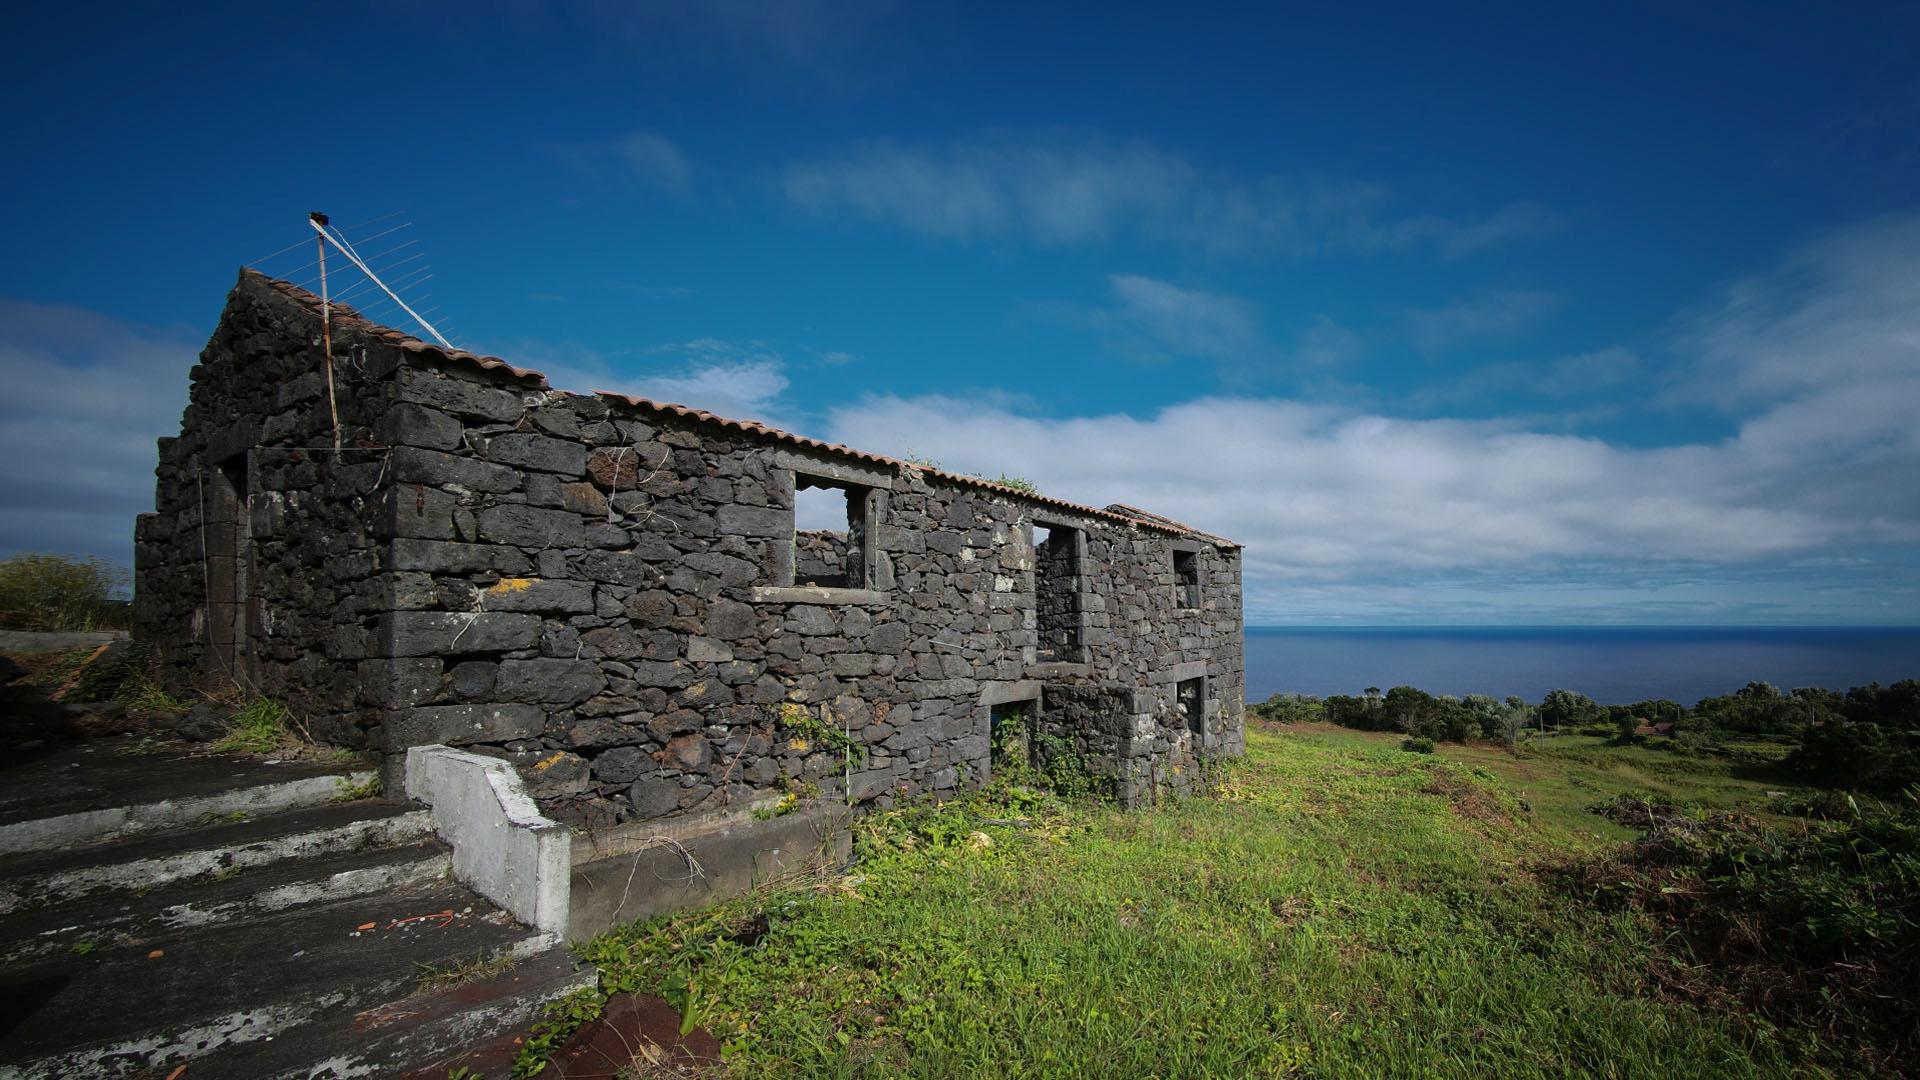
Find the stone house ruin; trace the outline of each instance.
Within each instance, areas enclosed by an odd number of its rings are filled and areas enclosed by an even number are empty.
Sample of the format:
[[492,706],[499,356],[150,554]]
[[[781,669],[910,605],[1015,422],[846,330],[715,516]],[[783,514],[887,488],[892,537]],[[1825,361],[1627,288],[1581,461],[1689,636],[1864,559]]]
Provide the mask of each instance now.
[[[334,306],[331,345],[341,447],[336,451],[322,354],[320,300],[293,286],[244,270],[197,367],[179,437],[160,440],[156,508],[137,522],[135,627],[175,686],[229,682],[286,702],[320,740],[402,756],[408,747],[444,743],[510,760],[549,817],[589,825],[675,816],[796,790],[859,804],[980,785],[993,772],[995,749],[1072,757],[1132,805],[1186,785],[1207,757],[1243,749],[1240,547],[1132,506],[1088,507],[683,407],[607,393],[555,392],[538,372],[420,341]],[[815,499],[837,506],[835,528],[808,528]]]

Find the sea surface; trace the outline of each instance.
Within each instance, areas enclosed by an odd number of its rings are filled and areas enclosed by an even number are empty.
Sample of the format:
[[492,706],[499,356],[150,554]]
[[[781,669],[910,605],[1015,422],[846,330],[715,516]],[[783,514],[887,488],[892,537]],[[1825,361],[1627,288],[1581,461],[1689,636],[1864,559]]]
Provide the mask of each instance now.
[[1535,703],[1550,689],[1569,688],[1608,704],[1663,698],[1691,705],[1703,697],[1730,693],[1757,679],[1784,688],[1816,686],[1840,690],[1876,681],[1884,684],[1920,676],[1920,628],[1563,627],[1246,628],[1247,701],[1257,703],[1282,690],[1324,696],[1406,684],[1437,694],[1519,695]]

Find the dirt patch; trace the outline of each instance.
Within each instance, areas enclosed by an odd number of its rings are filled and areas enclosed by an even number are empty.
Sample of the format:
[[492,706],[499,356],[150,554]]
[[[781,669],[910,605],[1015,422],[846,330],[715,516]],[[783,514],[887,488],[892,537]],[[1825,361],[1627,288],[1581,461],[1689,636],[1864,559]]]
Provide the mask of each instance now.
[[1512,820],[1509,810],[1491,792],[1444,769],[1435,769],[1421,792],[1443,797],[1456,815],[1464,819],[1487,825],[1508,825]]
[[723,1076],[719,1040],[698,1026],[681,1035],[681,1015],[663,999],[654,995],[622,994],[609,999],[598,1019],[580,1027],[552,1057],[544,1075],[571,1080],[670,1080]]

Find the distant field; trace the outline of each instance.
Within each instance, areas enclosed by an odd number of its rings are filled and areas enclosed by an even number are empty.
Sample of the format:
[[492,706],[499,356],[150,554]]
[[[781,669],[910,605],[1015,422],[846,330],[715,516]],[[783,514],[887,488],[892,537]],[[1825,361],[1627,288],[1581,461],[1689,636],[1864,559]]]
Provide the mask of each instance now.
[[[1639,915],[1596,915],[1544,883],[1541,868],[1631,834],[1583,808],[1629,790],[1759,810],[1778,783],[1740,777],[1720,762],[1567,737],[1529,754],[1449,745],[1433,756],[1401,752],[1390,736],[1319,727],[1249,732],[1249,756],[1217,776],[1218,795],[1136,813],[1089,805],[1023,805],[984,799],[870,817],[859,840],[863,859],[850,876],[746,898],[714,910],[602,939],[591,950],[614,988],[663,992],[724,1041],[735,1073],[752,1076],[1536,1076],[1750,1076],[1792,1071],[1766,1028],[1660,997],[1646,974],[1660,959],[1657,932]],[[991,823],[1020,816],[1030,827]]]

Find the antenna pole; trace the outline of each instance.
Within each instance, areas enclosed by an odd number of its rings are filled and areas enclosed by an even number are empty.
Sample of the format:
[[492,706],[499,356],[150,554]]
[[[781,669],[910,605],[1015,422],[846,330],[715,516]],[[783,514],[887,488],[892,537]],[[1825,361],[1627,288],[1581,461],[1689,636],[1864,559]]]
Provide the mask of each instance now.
[[326,255],[326,234],[324,229],[329,220],[326,214],[317,211],[310,213],[310,220],[316,228],[316,237],[322,305],[323,360],[325,371],[329,408],[333,431],[333,445],[336,459],[341,449],[341,433],[336,401],[331,342],[330,303],[327,280]]

